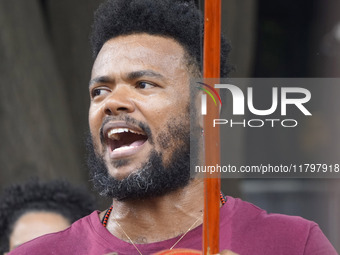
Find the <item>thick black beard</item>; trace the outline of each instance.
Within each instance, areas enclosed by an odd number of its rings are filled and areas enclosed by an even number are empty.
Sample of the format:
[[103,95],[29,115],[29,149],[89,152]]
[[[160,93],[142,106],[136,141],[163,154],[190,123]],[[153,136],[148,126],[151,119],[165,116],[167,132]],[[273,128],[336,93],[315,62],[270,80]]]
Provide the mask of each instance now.
[[87,138],[88,161],[88,165],[90,169],[90,176],[95,188],[100,195],[113,198],[119,201],[138,200],[162,196],[185,186],[190,182],[190,136],[189,131],[185,132],[183,127],[171,125],[168,129],[166,134],[159,136],[157,140],[164,150],[171,143],[181,141],[181,146],[175,149],[169,160],[169,164],[165,166],[162,159],[162,153],[155,150],[151,151],[148,161],[144,163],[140,169],[138,169],[122,180],[119,180],[109,175],[109,173],[103,159],[95,153],[91,136]]

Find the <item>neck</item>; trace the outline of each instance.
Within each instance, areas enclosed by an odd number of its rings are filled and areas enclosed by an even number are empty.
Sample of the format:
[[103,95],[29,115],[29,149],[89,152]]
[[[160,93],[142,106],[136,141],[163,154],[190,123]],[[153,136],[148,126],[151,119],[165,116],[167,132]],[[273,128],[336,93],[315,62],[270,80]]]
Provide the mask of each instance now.
[[196,222],[195,227],[202,223],[203,205],[203,180],[199,179],[194,179],[185,187],[181,189],[160,197],[145,200],[131,201],[113,201],[113,209],[107,224],[107,229],[115,236],[123,240],[128,241],[126,236],[121,228],[127,233],[134,243],[148,243],[160,241],[172,238],[180,235],[184,233]]

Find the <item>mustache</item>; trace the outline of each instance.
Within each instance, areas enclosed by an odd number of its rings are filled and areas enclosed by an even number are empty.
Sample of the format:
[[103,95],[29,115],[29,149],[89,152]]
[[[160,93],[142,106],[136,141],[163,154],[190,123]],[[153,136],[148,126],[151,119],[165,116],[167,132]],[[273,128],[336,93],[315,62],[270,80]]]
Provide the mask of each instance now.
[[121,115],[117,116],[108,116],[104,119],[100,129],[100,139],[103,144],[105,139],[104,137],[103,128],[107,123],[108,123],[112,121],[123,121],[127,123],[129,125],[138,127],[147,135],[149,143],[152,144],[153,144],[153,136],[150,128],[148,124],[144,122],[139,121],[135,119],[130,116],[126,115]]

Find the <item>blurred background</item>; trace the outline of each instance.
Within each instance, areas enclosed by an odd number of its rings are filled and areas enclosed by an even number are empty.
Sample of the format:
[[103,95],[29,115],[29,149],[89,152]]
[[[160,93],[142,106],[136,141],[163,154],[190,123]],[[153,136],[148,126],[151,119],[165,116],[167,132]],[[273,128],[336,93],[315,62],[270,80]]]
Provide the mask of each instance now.
[[[1,143],[0,156],[0,189],[9,184],[26,180],[32,176],[38,176],[42,179],[64,178],[74,183],[87,185],[91,189],[89,182],[84,141],[88,128],[88,109],[89,105],[88,86],[92,62],[88,39],[94,11],[101,1],[97,0],[20,0],[12,1],[0,0],[0,139]],[[222,30],[232,45],[231,62],[236,68],[231,77],[340,77],[340,1],[334,0],[243,0],[222,0]],[[245,199],[269,211],[297,215],[316,221],[333,244],[340,250],[340,184],[339,180],[316,179],[223,179],[222,190],[227,194]],[[303,141],[297,138],[287,141],[282,140],[277,132],[259,132],[255,136],[245,130],[233,135],[223,134],[222,140],[234,145],[227,153],[236,157],[243,163],[251,162],[256,155],[250,152],[257,148],[271,158],[275,158],[278,153],[286,153],[287,157],[302,157],[307,161],[319,154],[331,153],[325,150],[328,138],[340,142],[337,115],[340,102],[326,106],[334,110],[333,116],[320,116],[320,121],[311,125]],[[279,143],[280,150],[265,149],[275,141]],[[336,146],[330,150],[333,156],[340,155],[340,148]],[[308,136],[318,136],[317,143],[308,143]],[[109,204],[110,200],[102,200],[102,210]],[[196,3],[203,10],[203,1]],[[319,123],[334,123],[331,127]],[[332,117],[332,122],[321,121]],[[319,104],[327,105],[327,99]]]

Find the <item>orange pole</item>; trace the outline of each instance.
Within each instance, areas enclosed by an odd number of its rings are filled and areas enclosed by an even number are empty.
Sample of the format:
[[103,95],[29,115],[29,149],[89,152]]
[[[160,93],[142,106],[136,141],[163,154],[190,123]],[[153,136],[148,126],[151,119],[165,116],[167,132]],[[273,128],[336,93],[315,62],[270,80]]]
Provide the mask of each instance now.
[[[220,78],[220,57],[221,35],[221,0],[205,0],[205,7],[204,22],[203,75],[204,78]],[[203,240],[203,255],[219,253],[219,227],[220,205],[219,195],[220,189],[220,175],[216,173],[205,178],[204,183],[204,190],[205,194],[204,203]],[[207,100],[207,114],[204,119],[205,153],[205,162],[206,166],[215,166],[220,163],[220,134],[218,126],[214,127],[212,126],[213,120],[219,118],[219,108],[215,106],[212,100]]]

